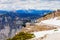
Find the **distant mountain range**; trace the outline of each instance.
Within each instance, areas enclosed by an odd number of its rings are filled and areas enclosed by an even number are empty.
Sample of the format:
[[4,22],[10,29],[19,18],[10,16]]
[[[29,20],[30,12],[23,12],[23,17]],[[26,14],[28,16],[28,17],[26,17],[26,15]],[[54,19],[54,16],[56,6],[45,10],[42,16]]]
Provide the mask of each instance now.
[[[30,17],[30,16],[33,17],[33,16],[40,16],[40,17],[43,16],[45,14],[49,13],[49,12],[53,12],[53,10],[15,10],[15,11],[4,11],[4,10],[0,10],[0,16],[1,14],[8,14],[13,16],[13,15],[15,15],[20,17]],[[12,14],[14,14],[12,15]]]

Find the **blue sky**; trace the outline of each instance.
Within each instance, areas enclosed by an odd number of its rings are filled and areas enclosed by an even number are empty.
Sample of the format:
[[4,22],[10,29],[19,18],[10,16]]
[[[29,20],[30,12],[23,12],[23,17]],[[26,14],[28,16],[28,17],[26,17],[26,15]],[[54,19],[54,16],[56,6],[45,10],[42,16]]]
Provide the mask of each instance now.
[[13,10],[24,9],[28,9],[26,10],[31,9],[40,9],[38,10],[43,9],[52,9],[53,10],[60,9],[60,0],[0,0],[0,10]]

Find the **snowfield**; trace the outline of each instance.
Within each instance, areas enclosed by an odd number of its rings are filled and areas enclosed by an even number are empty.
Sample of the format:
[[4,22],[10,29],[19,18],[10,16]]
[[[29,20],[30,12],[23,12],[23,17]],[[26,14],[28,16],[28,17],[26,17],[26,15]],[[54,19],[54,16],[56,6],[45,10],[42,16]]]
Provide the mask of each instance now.
[[[54,30],[42,31],[37,32],[33,32],[35,36],[35,38],[42,37],[45,35],[47,35],[55,33],[60,33],[60,29],[54,29]],[[58,31],[55,31],[56,30]]]
[[[45,37],[43,36],[47,35],[46,39],[43,40],[60,40],[60,28],[58,28],[56,29],[45,31],[43,31],[33,32],[34,36],[35,34],[35,39],[38,38]],[[60,20],[58,20],[58,17],[54,17],[56,18],[52,18],[47,20],[42,21],[39,23],[38,24],[44,23],[42,24],[44,25],[51,25],[55,26],[56,24],[57,27],[60,26]],[[40,40],[39,38],[38,40]]]

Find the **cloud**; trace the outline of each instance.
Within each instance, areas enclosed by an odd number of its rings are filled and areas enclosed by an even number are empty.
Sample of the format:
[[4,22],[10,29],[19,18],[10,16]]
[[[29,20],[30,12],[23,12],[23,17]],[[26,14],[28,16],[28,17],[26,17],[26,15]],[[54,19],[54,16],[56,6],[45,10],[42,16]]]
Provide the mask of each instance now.
[[13,10],[24,9],[28,9],[26,10],[31,9],[40,9],[38,10],[43,9],[54,9],[52,10],[60,9],[60,1],[46,1],[42,0],[44,1],[40,0],[12,0],[14,1],[10,0],[3,0],[5,1],[1,0],[3,1],[0,0],[0,10]]
[[60,1],[60,0],[39,0],[42,1]]

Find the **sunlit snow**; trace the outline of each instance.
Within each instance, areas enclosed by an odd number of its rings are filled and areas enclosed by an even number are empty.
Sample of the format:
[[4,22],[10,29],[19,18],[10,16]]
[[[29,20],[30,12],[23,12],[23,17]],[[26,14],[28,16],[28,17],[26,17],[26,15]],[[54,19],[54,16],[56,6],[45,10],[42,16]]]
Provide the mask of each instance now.
[[60,20],[56,20],[59,18],[57,17],[53,18],[46,20],[40,22],[43,23],[47,25],[53,25],[60,26]]

